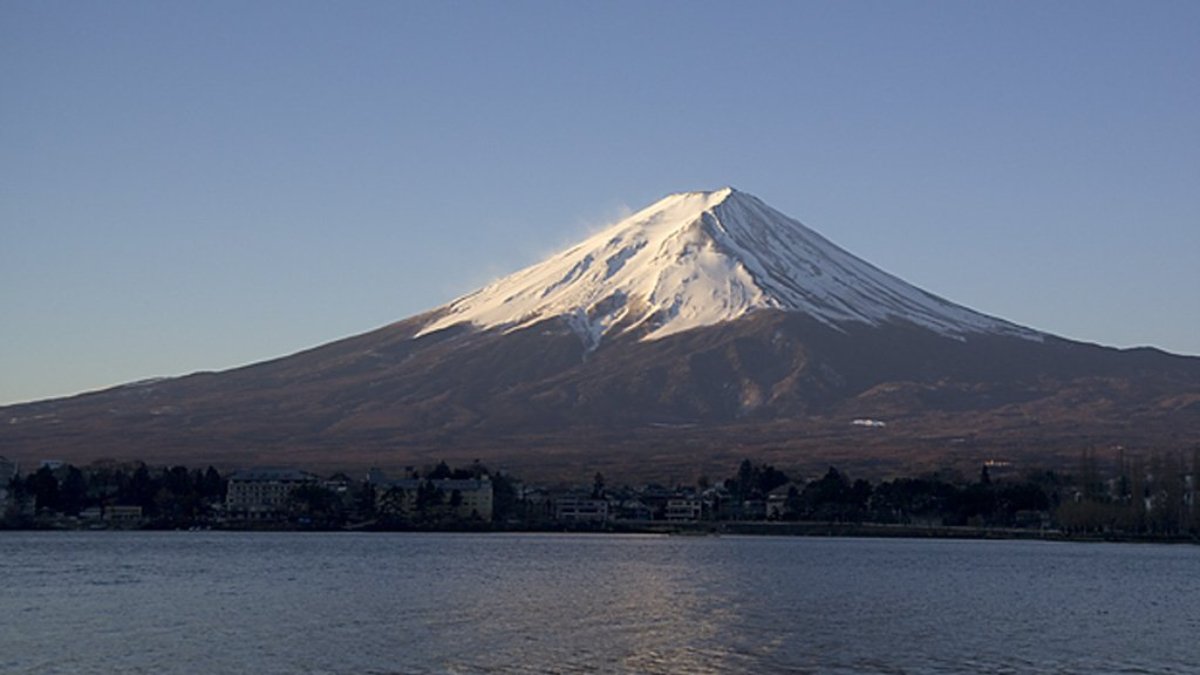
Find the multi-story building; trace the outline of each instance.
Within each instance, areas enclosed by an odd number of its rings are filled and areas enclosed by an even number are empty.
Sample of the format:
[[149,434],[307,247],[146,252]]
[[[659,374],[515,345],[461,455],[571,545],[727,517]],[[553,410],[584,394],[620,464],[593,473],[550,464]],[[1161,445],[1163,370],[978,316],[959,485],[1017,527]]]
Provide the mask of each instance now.
[[226,509],[230,517],[248,520],[272,520],[282,515],[287,507],[288,498],[295,489],[303,485],[317,484],[318,476],[296,469],[284,468],[256,468],[236,471],[229,477],[226,501]]
[[141,506],[133,506],[116,505],[106,507],[103,512],[103,519],[107,521],[112,525],[116,527],[134,527],[140,524],[143,519],[143,510]]
[[665,509],[665,516],[666,520],[675,522],[688,521],[696,521],[701,518],[702,510],[702,503],[699,498],[691,497],[675,497],[667,501]]
[[377,508],[386,513],[409,515],[416,513],[421,505],[419,501],[423,489],[438,494],[436,508],[442,508],[450,515],[460,518],[477,518],[489,522],[493,515],[494,490],[489,477],[484,475],[479,478],[459,479],[428,479],[410,478],[390,480],[377,470],[372,470],[369,479],[376,488]]
[[555,500],[555,518],[561,521],[576,522],[603,522],[608,520],[609,516],[608,504],[607,500],[582,497],[567,496]]

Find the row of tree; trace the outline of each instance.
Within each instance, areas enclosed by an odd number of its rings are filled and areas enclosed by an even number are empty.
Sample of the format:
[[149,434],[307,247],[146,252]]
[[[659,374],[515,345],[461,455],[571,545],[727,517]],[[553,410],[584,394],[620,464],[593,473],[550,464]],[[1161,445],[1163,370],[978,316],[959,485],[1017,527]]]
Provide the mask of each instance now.
[[1057,518],[1061,526],[1068,531],[1089,533],[1106,532],[1123,532],[1154,535],[1174,535],[1200,532],[1200,446],[1191,453],[1190,469],[1184,455],[1177,453],[1158,453],[1145,457],[1128,457],[1123,452],[1118,455],[1115,470],[1105,474],[1101,461],[1093,451],[1085,451],[1081,456],[1077,491],[1072,500],[1058,508]]
[[[177,466],[153,468],[139,462],[122,464],[103,462],[79,468],[72,465],[44,466],[26,476],[15,475],[8,485],[9,504],[0,504],[0,527],[20,528],[36,526],[39,514],[53,518],[56,514],[75,516],[92,507],[141,506],[144,521],[156,527],[182,527],[212,524],[226,497],[228,480],[211,466],[204,470]],[[458,511],[464,496],[456,490],[443,490],[437,482],[444,479],[477,479],[488,475],[493,491],[493,518],[503,520],[516,511],[516,488],[513,480],[506,474],[492,471],[478,462],[455,469],[442,462],[411,475],[421,480],[410,501],[405,489],[395,486],[377,486],[366,480],[354,480],[344,474],[335,474],[326,481],[304,484],[293,490],[279,511],[281,520],[307,527],[334,528],[353,523],[374,523],[383,528],[425,527],[449,527],[464,519]]]
[[793,481],[774,467],[743,461],[736,475],[723,482],[727,492],[736,503],[766,501],[771,493],[787,486],[783,507],[769,517],[791,520],[894,523],[938,523],[946,525],[1011,526],[1055,525],[1069,532],[1165,535],[1200,534],[1200,501],[1196,479],[1200,476],[1200,447],[1192,453],[1190,467],[1182,454],[1156,454],[1147,459],[1118,457],[1114,470],[1105,473],[1094,451],[1083,452],[1079,473],[1072,476],[1053,471],[1031,471],[1019,478],[992,480],[988,466],[984,466],[976,480],[952,480],[936,473],[914,478],[898,478],[874,484],[862,479],[853,480],[832,466],[819,480]]
[[[975,480],[954,479],[937,473],[878,482],[855,479],[832,467],[821,477],[812,481],[794,480],[774,466],[743,461],[735,474],[723,482],[707,515],[714,518],[770,517],[785,520],[993,526],[1057,526],[1069,532],[1146,534],[1155,536],[1200,535],[1200,500],[1197,496],[1200,454],[1200,447],[1189,457],[1165,454],[1128,458],[1123,455],[1106,471],[1094,451],[1083,452],[1078,472],[1074,476],[1046,470],[993,480],[986,465]],[[121,464],[92,465],[83,470],[73,466],[43,467],[26,476],[15,476],[9,486],[11,505],[31,505],[34,511],[77,515],[88,507],[121,505],[140,506],[147,519],[163,526],[177,526],[206,521],[225,499],[226,481],[212,466],[204,470],[177,466],[153,469],[141,463]],[[397,486],[379,486],[340,475],[323,484],[304,485],[292,494],[285,509],[292,520],[324,527],[337,527],[352,522],[373,522],[382,527],[444,527],[461,520],[462,494],[444,491],[434,482],[445,478],[468,479],[489,476],[493,490],[493,519],[498,522],[545,520],[546,510],[520,503],[513,478],[477,463],[456,470],[443,463],[425,469],[413,496]],[[28,526],[29,508],[8,508],[3,526]],[[603,476],[595,475],[592,494],[599,499],[607,492]],[[700,491],[710,495],[708,480],[699,480]]]
[[130,465],[100,464],[87,467],[86,471],[69,464],[57,467],[43,466],[27,476],[14,476],[8,487],[12,504],[18,507],[5,510],[4,518],[7,525],[20,525],[27,515],[21,505],[30,504],[35,511],[48,511],[73,516],[90,507],[139,506],[147,518],[172,523],[192,522],[203,517],[225,498],[226,480],[212,467],[202,470],[177,466],[153,469],[142,463],[135,463]]

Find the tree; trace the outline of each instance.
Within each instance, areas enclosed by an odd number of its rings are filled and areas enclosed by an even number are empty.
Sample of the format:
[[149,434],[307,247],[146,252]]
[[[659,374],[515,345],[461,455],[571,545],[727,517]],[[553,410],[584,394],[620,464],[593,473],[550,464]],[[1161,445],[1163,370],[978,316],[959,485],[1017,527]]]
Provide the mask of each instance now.
[[996,508],[997,516],[1001,518],[1005,524],[1013,524],[1018,512],[1041,512],[1050,510],[1050,501],[1048,497],[1038,485],[1028,482],[1021,482],[1013,484],[1004,484],[996,493]]
[[1141,457],[1136,457],[1133,462],[1131,480],[1131,501],[1132,513],[1131,520],[1132,530],[1138,534],[1148,530],[1148,512],[1146,504],[1147,495],[1145,470]]
[[375,509],[378,514],[386,520],[398,520],[403,518],[406,514],[407,495],[405,490],[398,486],[391,486],[381,493],[376,500]]
[[206,499],[212,501],[221,501],[225,500],[227,483],[211,464],[205,471],[201,485],[200,494]]
[[155,496],[159,487],[151,476],[149,470],[145,464],[139,464],[138,467],[128,479],[127,483],[118,491],[118,500],[120,504],[142,506],[145,512],[149,513],[155,509]]
[[356,513],[356,517],[360,519],[368,519],[374,517],[377,512],[377,492],[375,486],[369,482],[363,482],[352,488],[352,496],[353,508]]
[[957,524],[986,525],[992,522],[995,509],[996,499],[990,483],[984,483],[980,482],[969,485],[958,493],[954,505],[955,517],[953,521]]
[[1082,450],[1080,475],[1081,489],[1085,500],[1092,501],[1100,501],[1105,495],[1104,485],[1100,478],[1094,450],[1090,449]]
[[59,488],[59,506],[63,513],[70,515],[76,515],[84,508],[87,497],[87,482],[79,468],[72,466],[68,466],[65,476]]
[[777,469],[771,465],[764,465],[759,469],[756,479],[756,487],[760,494],[765,496],[773,490],[786,484],[790,481],[785,473]]
[[1200,535],[1200,444],[1193,448],[1191,472],[1191,480],[1189,530],[1196,535]]
[[799,489],[794,484],[789,487],[785,501],[785,519],[794,520],[798,518],[803,507],[803,503]]
[[60,510],[59,482],[52,470],[48,466],[43,466],[27,480],[27,484],[34,497],[35,508],[39,510],[44,509],[56,511]]
[[828,504],[838,504],[844,502],[850,490],[850,486],[846,478],[835,467],[830,467],[827,472],[822,478],[807,485],[804,492],[810,505],[817,506]]
[[756,466],[747,459],[741,462],[736,477],[726,481],[726,488],[730,491],[737,501],[744,501],[750,499],[762,499],[772,490],[788,483],[789,479],[786,474],[770,465]]
[[416,510],[423,513],[442,504],[445,496],[443,491],[433,483],[431,479],[421,483],[418,488],[416,502]]
[[26,512],[26,508],[32,498],[31,489],[29,483],[32,479],[23,480],[19,475],[14,475],[8,484],[9,494],[9,499],[0,521],[0,525],[4,527],[18,528],[31,526],[32,522]]
[[166,470],[162,475],[162,487],[171,493],[178,496],[185,496],[194,493],[194,486],[192,477],[187,468],[183,466],[173,466]]
[[1153,459],[1153,467],[1154,486],[1152,491],[1153,509],[1151,516],[1151,521],[1154,531],[1161,534],[1176,534],[1180,531],[1183,519],[1184,483],[1182,458],[1175,452],[1164,456],[1156,454]]
[[493,520],[497,522],[503,522],[516,511],[518,504],[517,492],[512,480],[507,474],[498,472],[490,477],[493,490]]
[[754,466],[749,459],[744,459],[740,464],[733,486],[731,486],[731,492],[740,500],[744,500],[749,498],[754,487],[754,483],[755,471]]
[[876,488],[872,497],[872,507],[882,517],[904,523],[910,522],[912,516],[927,516],[938,515],[944,518],[950,505],[957,500],[959,489],[952,484],[944,481],[935,475],[927,478],[900,478],[881,484]]
[[314,522],[320,524],[331,524],[339,521],[341,516],[341,502],[337,494],[322,486],[312,483],[297,486],[288,496],[288,508],[291,513],[303,517],[308,517]]
[[810,518],[833,521],[854,520],[861,520],[872,491],[870,484],[866,481],[860,479],[853,484],[834,467],[830,467],[825,476],[818,480],[808,483],[801,494],[804,515]]

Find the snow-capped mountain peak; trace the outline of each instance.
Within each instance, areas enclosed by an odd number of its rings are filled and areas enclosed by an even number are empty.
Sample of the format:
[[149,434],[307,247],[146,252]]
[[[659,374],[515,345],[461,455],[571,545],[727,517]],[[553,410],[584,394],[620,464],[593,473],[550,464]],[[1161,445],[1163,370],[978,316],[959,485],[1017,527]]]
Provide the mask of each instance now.
[[646,341],[738,318],[756,310],[773,309],[801,312],[834,327],[855,321],[876,325],[890,321],[905,320],[959,339],[973,333],[1000,333],[1039,340],[1041,334],[973,311],[929,294],[847,253],[797,221],[779,213],[751,195],[727,187],[716,191],[672,194],[561,253],[451,302],[419,335],[467,322],[481,328],[519,329],[556,316],[566,320],[591,349],[607,335],[633,330]]

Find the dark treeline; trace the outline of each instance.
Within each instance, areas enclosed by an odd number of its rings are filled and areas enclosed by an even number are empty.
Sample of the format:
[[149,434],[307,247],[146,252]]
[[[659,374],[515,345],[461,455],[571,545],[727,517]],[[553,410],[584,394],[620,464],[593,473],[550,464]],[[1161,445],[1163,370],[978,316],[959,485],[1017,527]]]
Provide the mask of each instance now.
[[443,462],[410,473],[420,484],[410,491],[387,483],[381,485],[337,473],[324,479],[308,474],[312,480],[293,488],[268,521],[248,523],[226,504],[231,474],[223,475],[212,466],[202,469],[180,466],[152,467],[140,462],[119,463],[103,460],[80,468],[69,464],[50,464],[24,475],[16,474],[7,485],[7,499],[0,503],[0,529],[81,527],[80,518],[98,527],[111,522],[102,516],[111,510],[132,507],[139,509],[122,527],[177,528],[202,527],[306,528],[334,529],[355,525],[379,529],[458,529],[465,525],[479,526],[479,518],[463,517],[456,512],[463,498],[457,490],[442,490],[438,481],[488,478],[492,494],[491,521],[505,521],[518,510],[514,479],[503,473],[492,471],[478,462],[467,467],[452,468]]
[[[10,508],[5,510],[2,523],[10,527],[29,526],[32,513],[53,512],[73,517],[92,507],[139,506],[146,518],[164,524],[188,524],[207,517],[225,498],[226,480],[211,466],[203,470],[177,466],[153,469],[140,462],[125,464],[102,462],[81,469],[69,464],[54,467],[44,466],[25,476],[15,475],[8,485]],[[12,508],[13,505],[30,505],[32,509]]]
[[[831,522],[960,525],[1013,527],[1035,525],[1062,500],[1064,482],[1055,472],[1047,472],[1017,481],[992,481],[985,466],[977,481],[963,483],[936,473],[916,478],[899,478],[874,484],[864,479],[854,479],[832,466],[820,479],[792,482],[781,472],[770,467],[757,467],[744,462],[737,476],[724,482],[731,496],[744,504],[764,500],[768,519]],[[771,478],[765,480],[746,480],[755,475]]]
[[792,481],[776,468],[744,461],[736,474],[722,484],[736,507],[716,510],[717,518],[742,516],[761,509],[769,520],[991,527],[1053,527],[1072,534],[1119,534],[1161,536],[1200,535],[1200,501],[1197,497],[1197,478],[1200,474],[1200,448],[1194,450],[1189,463],[1182,454],[1159,454],[1129,460],[1123,453],[1106,468],[1093,451],[1083,452],[1078,473],[1068,474],[1043,469],[994,479],[991,467],[984,465],[976,479],[967,480],[939,472],[912,478],[898,478],[874,484],[862,479],[853,480],[832,466],[820,479]]
[[1115,468],[1105,471],[1104,462],[1093,452],[1084,452],[1081,458],[1074,499],[1062,504],[1056,514],[1058,524],[1066,531],[1080,533],[1126,532],[1136,534],[1172,536],[1183,533],[1200,534],[1200,447],[1193,449],[1189,468],[1184,454],[1159,453],[1144,457],[1128,457],[1122,452],[1117,458]]
[[[1090,450],[1082,454],[1077,471],[1017,470],[1004,464],[986,465],[969,477],[946,471],[872,482],[831,467],[818,477],[802,478],[768,464],[743,461],[732,476],[715,484],[703,477],[694,486],[609,486],[598,473],[586,487],[556,489],[528,486],[515,477],[475,464],[455,469],[442,462],[410,473],[405,481],[356,480],[344,474],[313,480],[290,491],[272,522],[256,522],[251,526],[392,529],[541,529],[563,527],[604,527],[604,523],[664,520],[813,522],[1055,530],[1068,535],[1167,538],[1200,537],[1200,501],[1197,497],[1200,450],[1188,454],[1160,454],[1102,459]],[[55,517],[87,519],[87,511],[137,507],[137,527],[240,527],[233,499],[227,503],[228,478],[213,468],[150,467],[142,463],[99,462],[80,469],[69,464],[46,466],[11,479],[0,527],[64,527]],[[491,489],[488,517],[474,513],[451,481],[485,478]],[[561,520],[563,500],[604,502],[599,521]]]

